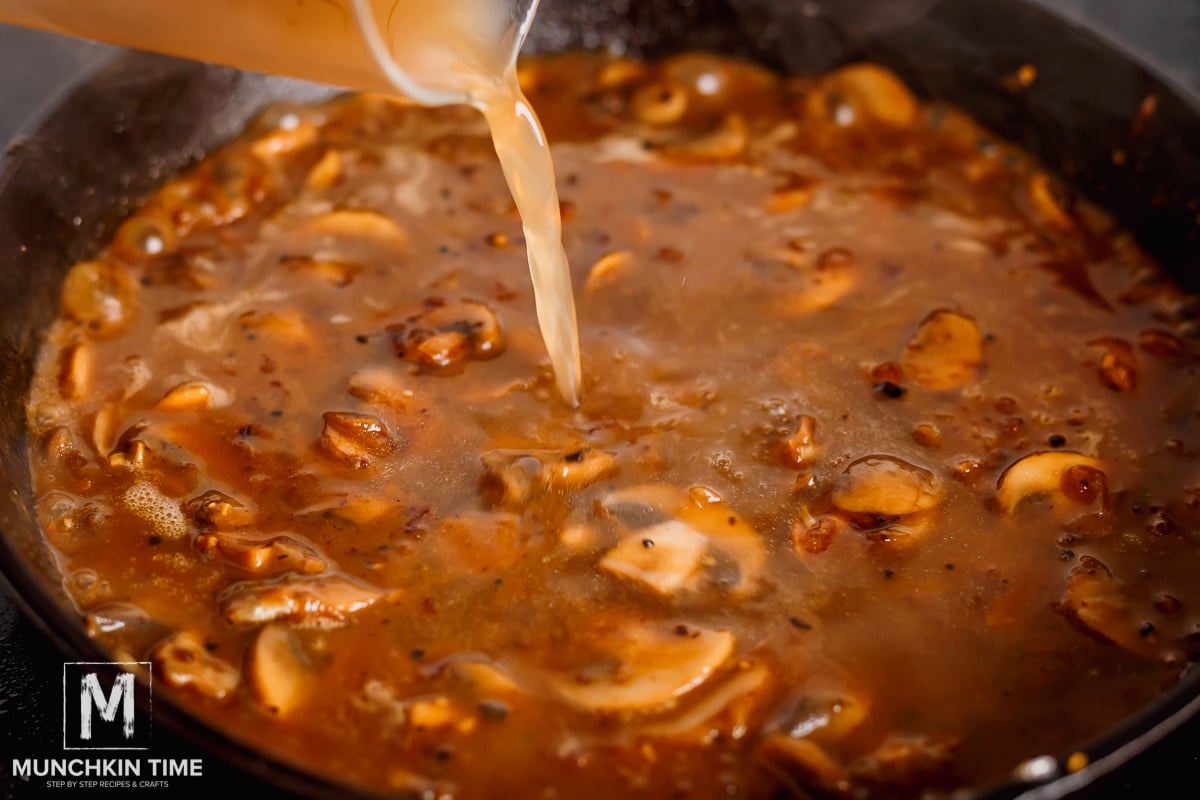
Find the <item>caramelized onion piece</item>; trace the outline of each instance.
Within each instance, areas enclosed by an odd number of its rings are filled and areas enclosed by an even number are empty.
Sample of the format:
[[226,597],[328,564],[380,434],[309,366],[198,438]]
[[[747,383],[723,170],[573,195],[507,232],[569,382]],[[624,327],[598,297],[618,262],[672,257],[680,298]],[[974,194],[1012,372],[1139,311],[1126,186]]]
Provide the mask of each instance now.
[[190,632],[178,632],[156,647],[151,657],[163,679],[171,686],[177,688],[186,687],[215,700],[223,700],[232,695],[240,681],[240,674],[236,667],[210,653],[198,635]]
[[925,388],[938,391],[960,388],[975,380],[983,360],[983,339],[974,320],[964,315],[949,310],[938,310],[927,316],[906,347],[901,360],[903,374]]
[[337,576],[322,576],[314,578],[290,577],[271,582],[245,582],[233,585],[221,594],[220,603],[223,616],[232,624],[259,624],[280,620],[306,625],[339,624],[356,612],[371,606],[384,595],[380,590]]
[[550,686],[561,699],[578,709],[597,713],[646,712],[672,707],[678,699],[704,683],[731,655],[734,644],[734,635],[727,631],[682,626],[674,627],[631,622],[607,633],[602,642],[603,655],[598,662],[571,675],[555,675],[550,678]]
[[65,400],[82,400],[90,393],[95,364],[94,348],[86,342],[76,342],[64,348],[61,355],[61,365],[59,373],[59,391]]
[[932,509],[941,504],[944,499],[944,490],[941,482],[931,471],[892,456],[877,455],[863,458],[851,463],[838,479],[832,494],[833,503],[840,509],[854,513],[865,513],[889,516],[902,516]]
[[348,242],[363,242],[389,249],[400,249],[408,244],[407,234],[392,219],[378,212],[363,210],[338,210],[308,220],[300,226],[298,233],[302,236],[335,239]]
[[303,653],[294,633],[285,624],[273,623],[262,628],[247,651],[245,663],[246,682],[256,701],[270,714],[280,716],[290,715],[313,692],[316,677]]
[[614,548],[608,551],[599,562],[600,568],[615,575],[631,580],[661,595],[669,595],[692,586],[701,568],[701,560],[709,545],[707,538],[682,522],[671,520],[630,533]]
[[1105,481],[1101,463],[1097,460],[1072,451],[1049,451],[1030,454],[1009,466],[999,478],[996,498],[999,509],[1006,514],[1011,514],[1026,497],[1049,495],[1053,501],[1060,499],[1073,503],[1089,504],[1094,499],[1093,486],[1097,481],[1088,481],[1086,475],[1074,470],[1085,469],[1095,471],[1101,487]]
[[634,115],[640,122],[654,126],[667,126],[679,121],[687,111],[688,103],[688,92],[680,85],[667,81],[661,81],[641,87],[635,91],[631,99],[630,105]]

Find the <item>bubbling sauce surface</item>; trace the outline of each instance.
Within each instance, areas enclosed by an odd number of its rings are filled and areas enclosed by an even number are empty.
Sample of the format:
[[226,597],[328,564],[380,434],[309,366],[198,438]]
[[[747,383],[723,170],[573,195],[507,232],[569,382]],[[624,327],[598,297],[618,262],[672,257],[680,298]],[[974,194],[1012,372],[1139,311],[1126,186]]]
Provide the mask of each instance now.
[[1153,700],[1196,656],[1198,386],[1193,303],[1101,212],[1076,200],[1028,159],[952,109],[923,106],[888,72],[861,64],[815,79],[786,79],[750,65],[692,53],[651,65],[578,54],[525,65],[520,82],[544,119],[564,188],[563,242],[574,266],[587,377],[578,409],[559,402],[524,281],[523,231],[480,117],[465,109],[421,109],[372,96],[270,111],[243,136],[152,196],[97,259],[74,266],[64,286],[61,318],[48,330],[28,408],[38,516],[89,631],[122,660],[152,660],[157,684],[206,721],[273,756],[364,788],[418,796],[656,797],[905,796],[1002,780],[1025,758],[1065,752]]

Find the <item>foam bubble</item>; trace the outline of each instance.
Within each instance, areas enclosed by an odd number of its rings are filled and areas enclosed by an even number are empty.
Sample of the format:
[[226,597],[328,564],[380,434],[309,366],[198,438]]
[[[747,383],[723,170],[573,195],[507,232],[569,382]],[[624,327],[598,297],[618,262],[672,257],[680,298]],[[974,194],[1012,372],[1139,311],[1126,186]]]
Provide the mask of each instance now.
[[123,496],[123,500],[127,507],[152,524],[157,533],[165,538],[180,538],[186,535],[188,528],[186,518],[178,502],[164,495],[154,485],[140,480],[127,490]]

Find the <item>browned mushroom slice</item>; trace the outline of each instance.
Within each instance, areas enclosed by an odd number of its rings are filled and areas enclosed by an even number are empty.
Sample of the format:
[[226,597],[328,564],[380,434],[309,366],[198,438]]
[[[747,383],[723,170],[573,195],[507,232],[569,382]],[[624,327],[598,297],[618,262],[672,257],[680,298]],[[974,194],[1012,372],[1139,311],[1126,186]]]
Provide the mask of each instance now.
[[215,656],[206,649],[202,640],[195,633],[180,631],[156,647],[152,654],[152,660],[158,668],[158,673],[167,684],[176,688],[187,687],[203,695],[216,700],[223,700],[235,691],[240,681],[239,669]]
[[785,313],[804,314],[816,312],[831,307],[848,294],[858,285],[862,273],[853,254],[841,248],[834,248],[821,254],[814,263],[797,254],[785,258],[799,273],[799,290],[782,294],[779,301]]
[[255,507],[216,490],[210,490],[184,503],[184,510],[200,527],[227,531],[253,524],[258,514]]
[[892,516],[899,516],[928,510],[940,505],[944,498],[944,490],[940,480],[930,471],[895,457],[886,455],[875,455],[862,458],[850,464],[838,479],[832,497],[834,504],[844,511]]
[[606,451],[582,448],[564,454],[560,451],[526,450],[489,450],[481,456],[484,467],[483,482],[485,491],[494,497],[494,501],[507,507],[517,507],[527,502],[537,492],[548,490],[559,491],[578,490],[609,476],[616,470],[616,456]]
[[450,374],[460,371],[467,361],[492,359],[502,354],[506,343],[499,320],[488,304],[471,300],[462,300],[457,302],[431,304],[428,310],[411,318],[402,324],[388,327],[397,355],[436,374]]
[[334,624],[344,622],[349,616],[370,606],[384,596],[382,591],[340,576],[322,576],[313,578],[290,577],[270,582],[246,582],[233,585],[223,592],[220,599],[222,613],[229,622],[237,624],[259,624],[280,620],[309,625]]
[[1072,569],[1067,581],[1067,588],[1059,608],[1075,625],[1099,640],[1115,644],[1131,652],[1148,657],[1155,657],[1161,642],[1153,624],[1135,614],[1121,584],[1101,561],[1090,556],[1083,556],[1077,566]]
[[768,670],[760,664],[747,664],[740,668],[684,711],[673,716],[644,726],[638,731],[645,736],[689,740],[707,744],[720,735],[735,740],[742,738],[748,731],[748,718],[763,693],[769,676]]
[[667,156],[688,161],[707,162],[729,161],[743,155],[749,142],[749,133],[745,120],[740,114],[731,113],[726,115],[716,127],[704,133],[666,144],[660,151]]
[[81,323],[92,333],[99,336],[112,336],[128,328],[137,312],[136,301],[136,283],[128,271],[119,266],[102,261],[89,261],[77,264],[68,272],[63,284],[62,295],[62,309],[66,315]]
[[348,381],[347,390],[350,395],[369,404],[386,406],[397,411],[403,411],[414,397],[414,392],[394,368],[376,366],[365,368],[353,374]]
[[89,394],[91,388],[95,365],[95,355],[93,346],[85,342],[76,342],[65,347],[61,354],[59,377],[59,386],[62,397],[67,400],[81,400]]
[[316,676],[295,635],[286,624],[273,623],[261,629],[246,652],[245,671],[247,684],[258,703],[272,715],[287,716],[303,703],[316,687]]
[[863,63],[846,66],[822,79],[807,99],[806,106],[810,118],[820,121],[831,121],[843,127],[871,121],[900,128],[912,126],[919,117],[920,106],[903,82],[892,73],[878,66]]
[[793,738],[782,735],[774,735],[763,740],[758,751],[762,763],[774,773],[784,778],[795,790],[796,796],[806,796],[814,791],[821,796],[848,797],[851,788],[843,766],[818,744],[810,740]]
[[347,412],[327,412],[323,414],[324,424],[320,440],[321,447],[330,456],[356,468],[367,468],[378,458],[389,455],[396,447],[383,422],[374,416]]
[[974,320],[964,315],[948,310],[937,310],[926,317],[906,347],[901,360],[902,373],[923,387],[937,392],[960,388],[974,381],[983,360],[983,338]]
[[815,518],[806,507],[801,507],[798,517],[793,523],[791,534],[792,545],[797,552],[816,555],[825,552],[848,526],[847,521],[839,515],[829,513]]
[[668,595],[693,586],[700,571],[702,558],[709,546],[708,538],[681,522],[670,520],[631,533],[601,558],[598,566],[605,571],[640,584],[659,594]]
[[612,474],[616,467],[616,458],[614,454],[604,451],[587,448],[583,448],[568,453],[557,459],[544,463],[542,472],[547,488],[564,491],[581,489]]
[[200,411],[228,405],[233,400],[229,392],[205,381],[187,381],[174,386],[155,406],[158,410],[171,411]]
[[1105,479],[1101,463],[1096,459],[1071,451],[1035,452],[1024,457],[1007,468],[998,480],[996,498],[998,507],[1003,513],[1010,514],[1028,497],[1047,496],[1054,502],[1064,501],[1068,504],[1089,505],[1105,487]]
[[468,684],[479,693],[490,695],[511,695],[520,691],[520,687],[510,674],[493,663],[479,657],[467,657],[454,660],[449,666],[450,673],[456,678]]
[[702,505],[691,503],[676,512],[677,518],[707,537],[713,550],[726,557],[736,570],[736,576],[727,581],[723,581],[734,596],[746,595],[756,591],[766,568],[766,551],[764,542],[755,529],[723,502],[709,502]]
[[320,246],[322,250],[336,251],[331,257],[335,260],[340,252],[364,248],[394,250],[402,249],[408,244],[408,237],[404,230],[392,219],[378,212],[366,210],[338,210],[308,220],[301,225],[295,233],[302,239],[307,239]]
[[954,783],[953,769],[955,753],[960,745],[959,739],[951,737],[937,737],[891,734],[873,752],[852,762],[847,771],[852,778],[877,785],[895,787],[946,787]]
[[817,687],[795,694],[782,704],[776,720],[771,727],[793,739],[810,738],[822,743],[831,744],[843,739],[855,730],[866,720],[869,710],[869,705],[865,698],[841,688]]
[[683,696],[700,686],[726,661],[733,651],[734,637],[731,632],[685,626],[655,625],[631,621],[593,638],[590,643],[599,648],[596,660],[567,674],[550,675],[549,685],[558,697],[577,709],[601,713],[648,712],[670,708]]
[[338,180],[342,173],[342,159],[340,153],[336,150],[330,149],[325,152],[311,169],[305,179],[304,188],[310,190],[320,190],[330,187]]
[[220,558],[242,569],[258,574],[276,574],[284,572],[297,572],[305,574],[316,574],[326,570],[327,564],[314,547],[289,536],[276,536],[264,539],[256,539],[243,534],[229,533],[214,533],[199,536],[195,541],[196,548],[207,555]]
[[1132,345],[1127,341],[1113,337],[1105,337],[1088,342],[1088,346],[1099,352],[1099,362],[1097,366],[1097,373],[1100,380],[1105,386],[1115,391],[1128,392],[1136,390],[1138,373],[1137,359]]

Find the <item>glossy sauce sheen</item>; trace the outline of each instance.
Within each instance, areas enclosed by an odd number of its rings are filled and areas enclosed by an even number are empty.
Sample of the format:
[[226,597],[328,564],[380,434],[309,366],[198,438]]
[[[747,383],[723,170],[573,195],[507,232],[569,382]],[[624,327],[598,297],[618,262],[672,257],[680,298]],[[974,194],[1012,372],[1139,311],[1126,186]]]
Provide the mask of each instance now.
[[300,767],[380,791],[454,797],[770,797],[781,793],[899,797],[1005,779],[1024,758],[1066,752],[1148,703],[1178,679],[1194,655],[1198,597],[1195,307],[1126,236],[1017,152],[951,109],[923,107],[886,71],[857,65],[818,79],[784,79],[749,65],[688,54],[653,65],[576,55],[524,66],[521,85],[543,116],[563,186],[564,238],[579,301],[585,383],[577,410],[559,402],[524,276],[523,231],[481,119],[465,109],[423,110],[365,95],[313,109],[272,109],[240,139],[153,195],[98,260],[75,266],[64,288],[62,318],[48,330],[30,403],[31,458],[40,519],[90,631],[118,656],[155,662],[155,683],[219,729]]

